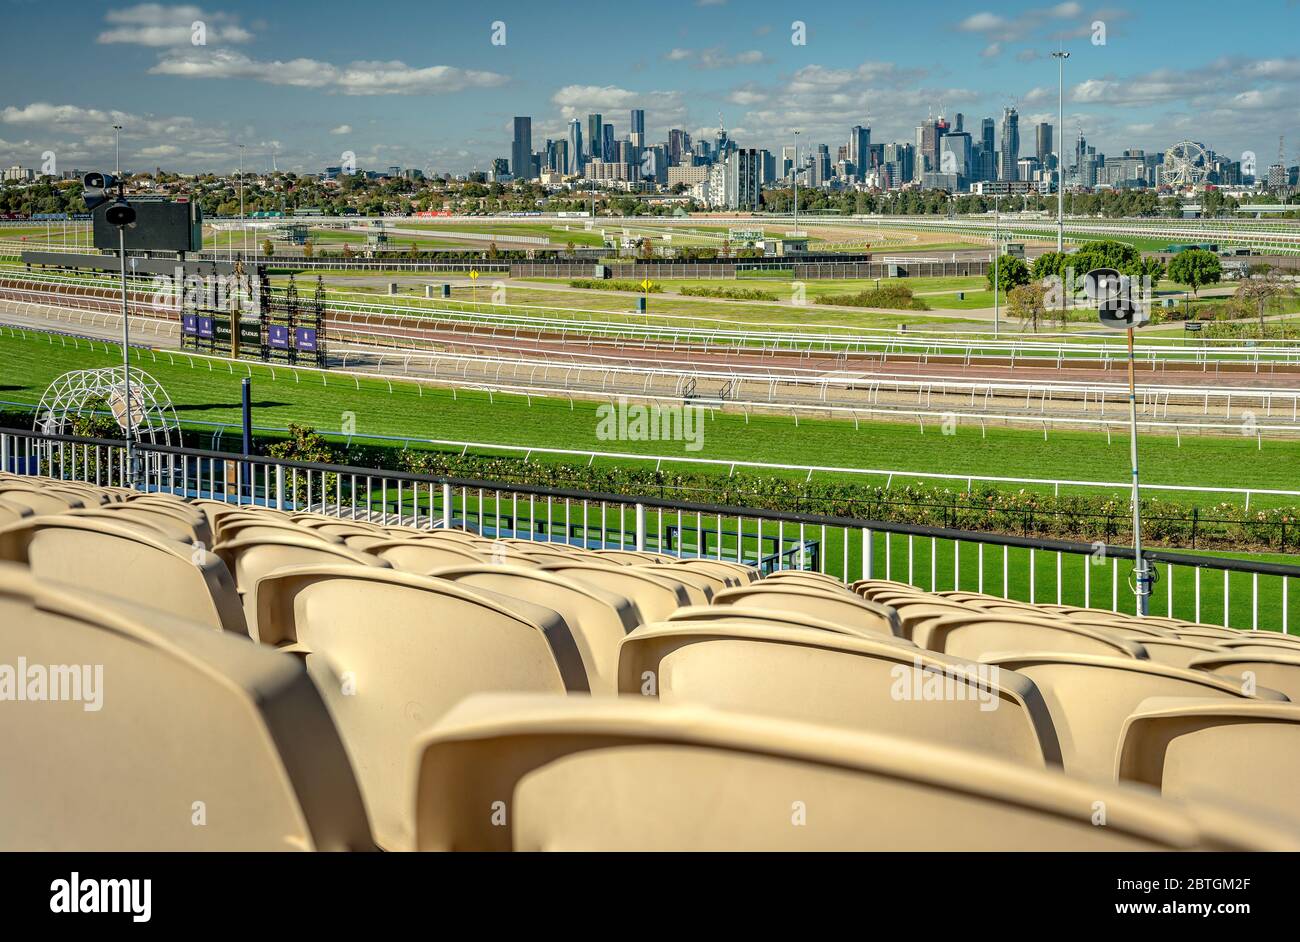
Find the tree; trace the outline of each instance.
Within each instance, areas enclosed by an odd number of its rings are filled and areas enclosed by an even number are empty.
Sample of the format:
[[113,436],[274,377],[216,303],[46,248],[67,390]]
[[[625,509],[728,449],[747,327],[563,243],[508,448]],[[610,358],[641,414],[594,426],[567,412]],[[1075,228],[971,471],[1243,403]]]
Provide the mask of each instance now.
[[1179,253],[1172,258],[1168,266],[1168,275],[1173,281],[1190,286],[1195,296],[1202,285],[1219,283],[1222,271],[1220,260],[1215,254],[1201,249],[1188,249]]
[[342,250],[342,254],[345,259],[350,259],[353,257],[354,253],[349,244],[345,243]]
[[308,259],[313,258],[314,248],[310,240],[304,242],[303,247],[303,256]]
[[1032,275],[1034,279],[1040,281],[1053,276],[1064,277],[1065,270],[1070,263],[1070,255],[1062,252],[1045,252],[1034,261],[1032,268]]
[[1008,296],[1009,311],[1021,322],[1022,328],[1028,324],[1037,333],[1040,323],[1045,320],[1046,310],[1045,305],[1046,289],[1041,282],[1029,282],[1013,287]]
[[[1006,294],[1017,286],[1028,284],[1031,278],[1030,269],[1023,259],[1010,255],[1002,255],[997,262],[997,286],[1001,293]],[[990,267],[987,273],[987,281],[990,289],[994,288],[994,268]]]
[[274,253],[274,246],[271,240],[269,238],[264,240],[261,251],[264,257],[272,257]]
[[1295,288],[1280,277],[1278,271],[1270,266],[1262,266],[1266,269],[1258,275],[1252,276],[1239,287],[1236,293],[1236,298],[1245,305],[1254,305],[1257,312],[1261,339],[1264,335],[1266,309],[1270,303],[1282,298],[1295,296]]
[[495,240],[490,242],[487,252],[487,259],[497,259],[500,253]]

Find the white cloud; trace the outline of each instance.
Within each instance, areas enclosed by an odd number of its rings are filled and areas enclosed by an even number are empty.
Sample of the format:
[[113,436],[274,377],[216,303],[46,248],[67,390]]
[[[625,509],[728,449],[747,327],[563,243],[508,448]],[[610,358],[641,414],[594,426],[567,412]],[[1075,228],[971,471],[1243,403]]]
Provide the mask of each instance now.
[[[680,127],[688,115],[681,92],[676,91],[637,92],[615,86],[576,85],[563,86],[552,95],[552,102],[559,110],[564,122],[577,118],[584,121],[588,113],[612,115],[634,108],[644,108],[663,127]],[[535,127],[534,136],[539,131]]]
[[722,45],[701,49],[694,49],[675,47],[663,55],[664,59],[671,62],[689,62],[692,68],[702,70],[712,70],[764,64],[768,58],[759,50],[746,50],[730,55]]
[[132,7],[108,11],[104,18],[113,27],[99,34],[96,41],[102,44],[133,44],[154,47],[187,46],[192,44],[194,23],[203,23],[206,43],[242,43],[253,39],[253,34],[239,24],[237,16],[220,12],[206,12],[196,5],[167,6],[155,3],[143,3]]
[[352,133],[352,126],[348,124],[342,124],[330,130],[330,135],[346,135]]
[[358,61],[342,66],[307,58],[288,60],[255,60],[241,53],[228,50],[215,50],[210,52],[167,54],[149,72],[155,74],[191,78],[252,80],[274,85],[325,89],[332,92],[353,96],[439,94],[471,88],[499,87],[509,81],[507,76],[487,71],[466,70],[449,66],[411,67],[400,61]]

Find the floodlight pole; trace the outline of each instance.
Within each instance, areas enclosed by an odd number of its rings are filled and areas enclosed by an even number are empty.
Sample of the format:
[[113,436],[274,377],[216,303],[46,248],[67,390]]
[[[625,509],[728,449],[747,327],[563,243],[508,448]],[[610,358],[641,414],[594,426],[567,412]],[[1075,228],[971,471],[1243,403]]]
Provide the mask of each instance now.
[[798,186],[799,164],[798,139],[801,132],[797,129],[793,131],[795,141],[794,146],[794,162],[792,170],[793,178],[793,231],[792,236],[797,239],[799,235],[798,224]]
[[127,486],[133,489],[137,487],[133,442],[133,425],[129,349],[128,291],[127,282],[125,247],[125,226],[119,226],[119,249],[121,284],[121,300],[123,332],[122,337],[124,380],[126,459]]
[[1000,253],[1000,233],[998,207],[998,195],[995,191],[994,198],[995,232],[994,257],[994,283],[993,287],[995,299],[995,306],[994,329],[995,340],[999,338],[1000,326],[1000,303],[999,299],[1000,285],[999,269]]
[[1056,136],[1058,208],[1058,230],[1057,249],[1058,253],[1063,253],[1064,249],[1063,230],[1063,154],[1061,147],[1063,140],[1064,127],[1063,122],[1063,66],[1065,59],[1069,58],[1070,53],[1062,50],[1051,54],[1058,59],[1059,69],[1058,100],[1058,125]]
[[1127,332],[1129,399],[1130,413],[1130,450],[1132,477],[1133,538],[1135,559],[1135,590],[1137,612],[1141,617],[1149,614],[1150,576],[1147,562],[1142,554],[1140,508],[1140,493],[1138,447],[1138,433],[1135,384],[1134,328],[1128,327]]

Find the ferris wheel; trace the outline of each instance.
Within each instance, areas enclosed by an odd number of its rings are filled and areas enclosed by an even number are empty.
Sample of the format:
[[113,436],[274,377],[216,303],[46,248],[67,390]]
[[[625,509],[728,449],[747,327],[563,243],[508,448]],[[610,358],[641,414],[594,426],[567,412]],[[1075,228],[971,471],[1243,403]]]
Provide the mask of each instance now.
[[1176,189],[1189,189],[1205,182],[1209,168],[1209,157],[1203,146],[1193,141],[1183,141],[1170,148],[1165,154],[1162,172],[1162,179],[1165,184]]

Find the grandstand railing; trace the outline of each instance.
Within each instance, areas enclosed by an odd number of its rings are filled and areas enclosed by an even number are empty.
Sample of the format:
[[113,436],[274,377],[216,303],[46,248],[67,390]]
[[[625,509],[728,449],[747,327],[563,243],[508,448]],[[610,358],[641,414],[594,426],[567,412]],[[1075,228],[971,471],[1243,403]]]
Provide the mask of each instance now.
[[[339,517],[426,528],[462,527],[490,538],[515,537],[596,548],[615,547],[742,561],[764,569],[815,569],[849,581],[859,578],[894,579],[928,590],[974,590],[1035,603],[1053,603],[1132,612],[1136,604],[1128,588],[1135,553],[1131,547],[1006,535],[852,518],[699,503],[664,497],[580,491],[513,482],[480,480],[273,458],[141,443],[136,446],[135,487],[184,497],[316,512]],[[1300,566],[1257,560],[1146,550],[1143,554],[1160,576],[1150,612],[1249,629],[1291,630],[1291,580],[1300,577]],[[0,468],[8,472],[119,486],[130,485],[123,441],[0,428]]]

